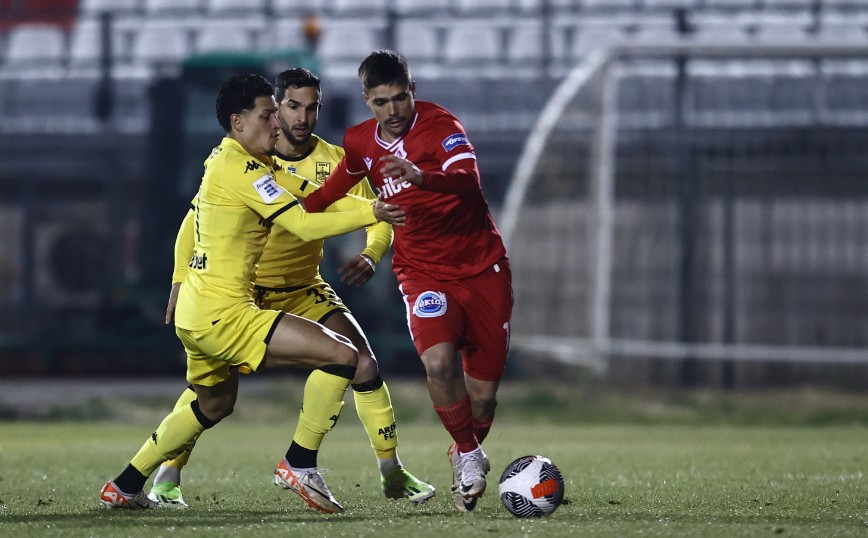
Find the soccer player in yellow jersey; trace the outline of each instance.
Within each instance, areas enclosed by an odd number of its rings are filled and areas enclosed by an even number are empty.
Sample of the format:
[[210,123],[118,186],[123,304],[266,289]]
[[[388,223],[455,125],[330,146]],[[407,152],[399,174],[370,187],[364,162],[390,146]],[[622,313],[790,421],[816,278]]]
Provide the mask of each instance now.
[[[193,445],[200,434],[230,414],[237,398],[239,367],[255,371],[263,366],[313,368],[305,384],[299,428],[303,430],[306,446],[318,446],[340,415],[343,395],[356,373],[358,352],[348,339],[315,322],[277,310],[258,308],[253,291],[254,272],[272,226],[281,227],[308,241],[341,234],[384,220],[396,223],[401,211],[381,200],[360,204],[347,196],[353,209],[319,215],[306,213],[295,198],[280,183],[293,178],[270,157],[280,131],[272,85],[258,74],[231,77],[220,89],[216,102],[217,119],[227,135],[206,161],[205,171],[198,193],[193,225],[194,248],[184,282],[179,291],[175,316],[176,332],[187,354],[187,381],[193,385],[197,397],[188,405],[176,407],[158,426],[120,475],[105,484],[98,497],[103,506],[115,508],[158,508],[160,504],[149,499],[142,490],[146,480],[164,462],[176,457]],[[307,497],[309,504],[334,505],[334,512],[340,509],[316,468],[284,473],[285,483]]]
[[[365,428],[377,458],[384,494],[391,499],[405,498],[420,504],[435,495],[434,487],[417,479],[404,468],[397,454],[398,441],[395,418],[388,389],[381,376],[371,346],[355,319],[320,273],[319,267],[323,254],[323,240],[306,241],[284,229],[273,228],[260,258],[255,279],[255,297],[259,307],[281,310],[315,321],[348,338],[359,351],[359,361],[352,385],[356,411]],[[320,79],[306,68],[294,68],[280,73],[274,83],[281,134],[274,151],[275,161],[285,168],[311,181],[285,185],[293,195],[301,197],[318,187],[343,157],[343,149],[329,143],[313,134],[321,107]],[[375,266],[390,248],[392,241],[392,226],[385,222],[380,222],[367,228],[366,248],[339,269],[343,281],[356,285],[364,284],[373,276]],[[156,476],[149,497],[167,507],[186,507],[180,488],[180,471],[191,455],[188,449],[179,457],[162,465]],[[175,294],[186,275],[193,248],[193,213],[191,209],[182,225],[176,244],[173,290],[167,310],[167,323],[171,321]],[[304,431],[300,428],[291,446],[284,467],[316,468],[316,452],[304,446]],[[360,182],[350,193],[372,201],[376,197],[367,182]],[[197,396],[191,388],[180,396],[176,407],[189,405]],[[275,482],[283,486],[283,479],[276,474]],[[283,467],[278,467],[278,473],[286,471]]]

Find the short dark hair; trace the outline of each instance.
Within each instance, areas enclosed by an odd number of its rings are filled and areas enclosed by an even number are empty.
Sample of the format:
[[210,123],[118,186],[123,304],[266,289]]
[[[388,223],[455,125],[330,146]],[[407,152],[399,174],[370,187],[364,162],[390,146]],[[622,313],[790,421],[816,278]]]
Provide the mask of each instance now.
[[274,84],[274,91],[275,97],[278,103],[283,99],[286,89],[290,87],[300,88],[305,87],[314,87],[317,91],[321,91],[320,84],[320,78],[312,72],[306,68],[296,67],[281,72],[276,78]]
[[218,121],[226,133],[231,132],[230,116],[246,110],[252,110],[255,106],[256,98],[264,96],[270,97],[274,94],[272,86],[262,75],[252,74],[234,76],[227,80],[221,87],[216,100],[216,113]]
[[369,90],[377,86],[390,84],[409,85],[411,81],[410,70],[406,58],[399,53],[389,50],[378,50],[368,55],[361,64],[358,71],[359,78],[364,89]]

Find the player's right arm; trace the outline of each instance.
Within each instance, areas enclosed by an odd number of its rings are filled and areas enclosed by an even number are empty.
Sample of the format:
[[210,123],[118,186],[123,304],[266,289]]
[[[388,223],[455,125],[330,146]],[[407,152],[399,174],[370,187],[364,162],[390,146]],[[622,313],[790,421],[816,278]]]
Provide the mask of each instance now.
[[293,199],[262,220],[266,225],[275,224],[294,234],[304,241],[312,241],[344,234],[369,225],[376,223],[378,220],[374,213],[373,204],[367,203],[360,207],[347,211],[323,213],[310,213],[304,210],[296,198],[287,192],[286,195]]
[[365,171],[353,172],[348,171],[348,164],[346,154],[328,177],[322,186],[307,197],[304,202],[306,210],[314,213],[323,211],[327,207],[347,194],[350,189],[365,177]]

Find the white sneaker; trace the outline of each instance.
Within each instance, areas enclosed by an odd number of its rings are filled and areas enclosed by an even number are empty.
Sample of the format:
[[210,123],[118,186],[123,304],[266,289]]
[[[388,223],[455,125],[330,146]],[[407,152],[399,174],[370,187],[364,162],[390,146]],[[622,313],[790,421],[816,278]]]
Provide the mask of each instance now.
[[448,453],[449,458],[453,471],[453,480],[451,490],[452,499],[454,508],[461,512],[468,512],[475,509],[478,499],[484,491],[486,483],[485,478],[485,474],[490,468],[489,460],[483,451],[479,448],[471,453],[481,453],[483,471],[481,478],[481,485],[479,484],[478,469],[475,474],[476,489],[475,490],[476,494],[468,496],[467,491],[473,491],[473,484],[467,488],[462,488],[462,481],[463,471],[465,467],[465,461],[462,456],[466,456],[459,453],[454,442],[449,448]]
[[459,460],[456,456],[457,448],[455,443],[452,443],[448,450],[449,461],[453,471],[453,479],[451,487],[451,495],[454,508],[461,512],[468,512],[473,510],[476,506],[477,502],[477,498],[465,499],[460,492],[460,472],[457,466]]
[[274,484],[293,491],[305,500],[308,505],[325,513],[336,513],[344,510],[331,493],[324,481],[318,469],[305,472],[296,471],[291,469],[285,457],[276,467],[274,473]]
[[128,494],[123,492],[111,481],[103,486],[99,496],[100,503],[107,508],[146,509],[152,509],[161,507],[160,503],[150,500],[142,490],[134,494]]
[[486,476],[490,469],[489,459],[479,446],[477,449],[467,453],[456,452],[457,459],[459,460],[457,466],[460,472],[460,479],[459,492],[466,499],[473,498],[477,498],[483,495],[487,485]]

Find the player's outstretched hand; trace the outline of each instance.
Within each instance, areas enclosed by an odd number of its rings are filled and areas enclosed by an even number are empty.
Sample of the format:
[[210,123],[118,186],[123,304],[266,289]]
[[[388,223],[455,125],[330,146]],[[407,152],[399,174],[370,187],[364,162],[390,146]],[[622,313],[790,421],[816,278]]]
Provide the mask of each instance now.
[[378,221],[384,221],[396,226],[404,226],[406,218],[404,211],[399,208],[399,206],[385,202],[382,191],[378,196],[373,205],[374,214]]
[[384,163],[380,170],[384,177],[390,179],[392,184],[396,186],[405,181],[417,186],[421,184],[423,180],[422,173],[418,167],[410,161],[392,154],[381,156],[379,160]]
[[353,257],[338,268],[341,281],[352,286],[358,287],[366,283],[375,274],[375,266],[373,260],[366,256],[360,254]]
[[172,322],[173,316],[178,299],[179,289],[180,291],[181,282],[174,282],[171,288],[166,311],[165,318],[165,324],[169,324]]

